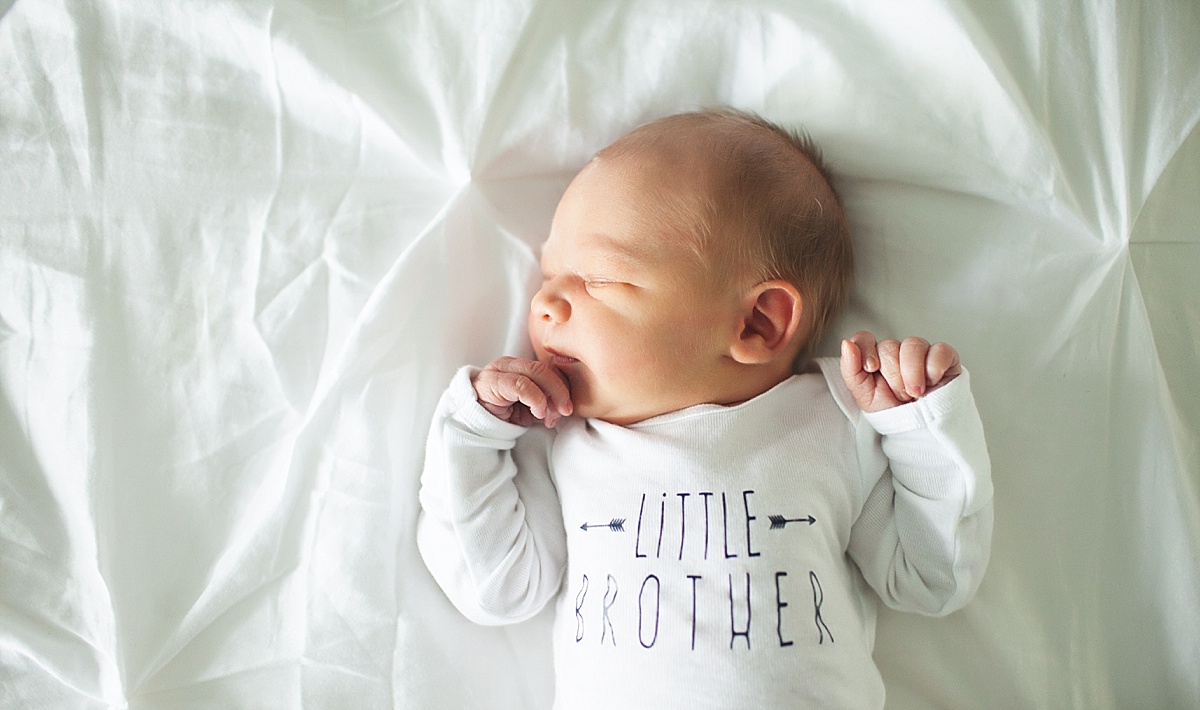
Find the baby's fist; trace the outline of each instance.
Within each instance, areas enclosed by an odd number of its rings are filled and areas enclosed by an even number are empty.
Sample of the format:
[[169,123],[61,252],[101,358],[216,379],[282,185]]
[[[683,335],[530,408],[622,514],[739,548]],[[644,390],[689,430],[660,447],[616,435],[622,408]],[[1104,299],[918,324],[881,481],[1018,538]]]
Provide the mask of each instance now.
[[877,342],[873,333],[861,331],[842,343],[841,370],[844,381],[861,409],[867,412],[876,412],[913,401],[954,379],[962,372],[957,351],[945,343],[930,343],[922,338],[910,337],[902,341],[887,339]]
[[573,409],[568,386],[561,373],[549,365],[533,360],[508,357],[500,357],[477,373],[472,382],[478,401],[490,413],[500,419],[523,426],[528,426],[539,419],[548,427],[554,427],[560,419],[570,415]]

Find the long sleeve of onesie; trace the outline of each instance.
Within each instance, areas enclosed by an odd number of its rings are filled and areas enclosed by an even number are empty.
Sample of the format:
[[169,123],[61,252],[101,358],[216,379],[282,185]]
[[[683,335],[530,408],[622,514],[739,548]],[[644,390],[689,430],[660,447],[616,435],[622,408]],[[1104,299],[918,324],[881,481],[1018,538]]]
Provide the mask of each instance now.
[[[890,608],[940,617],[962,607],[973,597],[988,563],[993,517],[990,466],[983,431],[969,386],[969,373],[964,372],[951,383],[910,404],[874,413],[859,412],[851,400],[842,406],[858,430],[860,468],[869,481],[882,471],[874,484],[853,527],[848,551],[869,583]],[[851,397],[841,384],[836,360],[821,363],[836,398],[842,402]]]
[[480,624],[505,624],[527,619],[540,611],[559,589],[566,559],[566,541],[557,496],[548,468],[548,434],[538,427],[529,429],[496,419],[478,403],[470,381],[472,370],[465,367],[458,372],[439,403],[427,442],[426,459],[421,481],[418,546],[428,568],[456,607],[468,618]]

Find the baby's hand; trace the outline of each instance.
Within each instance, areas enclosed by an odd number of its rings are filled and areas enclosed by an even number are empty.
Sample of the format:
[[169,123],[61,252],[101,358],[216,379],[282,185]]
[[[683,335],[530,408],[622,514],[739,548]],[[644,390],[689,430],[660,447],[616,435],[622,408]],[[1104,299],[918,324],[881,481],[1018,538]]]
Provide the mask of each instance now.
[[861,409],[866,412],[876,412],[910,402],[951,381],[961,373],[959,355],[954,348],[944,343],[931,344],[920,338],[910,337],[901,342],[891,339],[876,342],[875,336],[868,331],[861,331],[842,343],[841,370],[845,382]]
[[560,419],[571,414],[573,407],[565,378],[550,366],[538,361],[501,356],[479,372],[472,381],[478,401],[488,412],[505,421],[523,426],[529,426],[536,420],[540,420],[548,427],[554,427]]

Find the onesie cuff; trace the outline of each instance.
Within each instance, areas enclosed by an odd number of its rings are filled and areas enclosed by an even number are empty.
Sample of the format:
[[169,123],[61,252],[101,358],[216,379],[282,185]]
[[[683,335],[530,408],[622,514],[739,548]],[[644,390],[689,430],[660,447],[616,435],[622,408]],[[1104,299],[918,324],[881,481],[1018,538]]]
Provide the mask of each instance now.
[[943,386],[912,402],[877,412],[863,414],[870,425],[881,435],[899,434],[927,427],[957,409],[970,404],[972,400],[968,371],[964,368],[955,379]]
[[472,378],[479,372],[480,368],[465,365],[456,372],[446,392],[448,413],[466,429],[479,435],[497,439],[515,440],[529,428],[501,420],[486,410],[479,402],[472,383]]

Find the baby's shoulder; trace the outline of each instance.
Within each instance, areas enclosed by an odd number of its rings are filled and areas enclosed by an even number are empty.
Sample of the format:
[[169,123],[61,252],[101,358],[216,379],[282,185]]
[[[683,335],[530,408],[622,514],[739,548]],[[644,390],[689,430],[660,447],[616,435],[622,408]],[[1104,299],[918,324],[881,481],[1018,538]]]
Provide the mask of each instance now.
[[851,423],[856,423],[862,413],[841,375],[839,358],[833,357],[818,357],[811,360],[801,369],[793,379],[804,380],[806,386],[831,400]]

